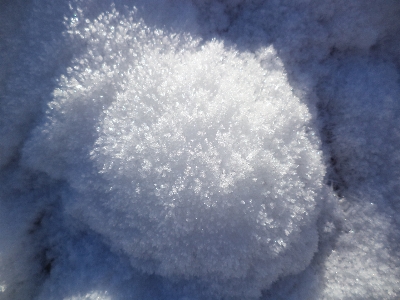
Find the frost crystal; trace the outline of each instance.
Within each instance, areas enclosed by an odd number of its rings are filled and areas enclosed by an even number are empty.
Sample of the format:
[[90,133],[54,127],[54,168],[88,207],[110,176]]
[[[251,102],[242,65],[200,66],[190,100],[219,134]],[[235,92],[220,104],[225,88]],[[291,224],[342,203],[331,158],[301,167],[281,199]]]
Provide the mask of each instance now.
[[66,199],[66,207],[71,214],[105,237],[115,251],[121,250],[129,256],[133,266],[147,273],[153,273],[173,279],[195,279],[208,285],[213,296],[258,297],[261,291],[281,276],[301,271],[308,265],[317,247],[316,219],[325,190],[321,182],[325,171],[315,141],[311,142],[310,115],[307,108],[292,92],[282,64],[272,47],[265,48],[254,54],[237,52],[216,41],[203,42],[188,35],[174,35],[146,27],[141,21],[135,22],[132,17],[121,17],[115,12],[102,15],[95,21],[86,20],[83,25],[71,24],[71,39],[81,39],[86,51],[76,58],[54,93],[54,101],[50,103],[45,124],[37,129],[33,139],[25,147],[26,152],[42,153],[37,157],[27,157],[28,164],[69,182],[73,196]]

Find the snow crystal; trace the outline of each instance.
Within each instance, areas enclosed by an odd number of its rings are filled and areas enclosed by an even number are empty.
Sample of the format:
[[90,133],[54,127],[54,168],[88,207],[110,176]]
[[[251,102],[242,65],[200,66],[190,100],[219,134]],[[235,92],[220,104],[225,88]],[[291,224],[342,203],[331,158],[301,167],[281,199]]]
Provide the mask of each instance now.
[[321,202],[326,191],[322,183],[324,170],[318,146],[308,139],[312,132],[308,110],[293,94],[281,62],[272,47],[260,50],[256,55],[225,49],[221,42],[211,41],[199,47],[200,41],[186,35],[176,36],[158,30],[153,31],[142,23],[123,18],[114,14],[102,15],[93,22],[87,20],[85,28],[70,33],[87,41],[86,53],[74,59],[74,63],[61,78],[47,113],[46,122],[36,129],[31,141],[25,146],[26,159],[31,167],[45,171],[55,178],[64,178],[69,182],[76,195],[65,202],[70,213],[104,236],[115,250],[122,249],[131,259],[131,264],[142,271],[179,279],[197,279],[211,285],[216,295],[258,297],[261,290],[283,275],[299,272],[307,266],[316,251],[318,237],[315,223]]
[[64,298],[64,300],[111,300],[111,298],[107,296],[107,293],[92,292],[82,296],[75,296],[67,298]]
[[40,0],[30,1],[16,0],[0,2],[0,299],[66,299],[191,299],[396,299],[400,296],[399,139],[400,55],[400,5],[398,1],[232,0]]

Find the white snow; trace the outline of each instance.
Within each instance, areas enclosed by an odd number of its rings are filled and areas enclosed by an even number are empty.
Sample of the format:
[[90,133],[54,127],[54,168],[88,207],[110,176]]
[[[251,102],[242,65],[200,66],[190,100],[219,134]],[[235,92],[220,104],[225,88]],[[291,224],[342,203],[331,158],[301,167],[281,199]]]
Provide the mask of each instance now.
[[317,299],[397,299],[400,294],[400,207],[399,203],[400,95],[399,20],[400,4],[396,1],[320,1],[204,0],[33,1],[28,4],[22,1],[4,1],[0,6],[0,299]]

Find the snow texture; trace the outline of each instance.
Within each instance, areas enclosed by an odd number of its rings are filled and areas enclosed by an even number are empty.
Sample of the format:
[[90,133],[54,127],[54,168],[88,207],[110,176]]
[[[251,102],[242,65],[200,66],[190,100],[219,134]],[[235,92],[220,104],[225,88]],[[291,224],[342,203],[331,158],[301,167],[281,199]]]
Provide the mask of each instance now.
[[397,299],[400,295],[400,202],[399,198],[400,100],[400,2],[393,0],[344,1],[182,0],[112,0],[30,1],[19,0],[0,2],[0,299],[74,299]]

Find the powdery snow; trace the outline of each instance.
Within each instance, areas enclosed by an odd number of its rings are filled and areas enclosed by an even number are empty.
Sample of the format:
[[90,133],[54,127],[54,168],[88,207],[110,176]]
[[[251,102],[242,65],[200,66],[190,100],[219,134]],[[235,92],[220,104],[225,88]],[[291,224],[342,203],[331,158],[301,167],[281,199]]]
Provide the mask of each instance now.
[[400,245],[398,184],[400,83],[399,66],[400,5],[395,1],[324,1],[181,1],[175,0],[153,1],[59,1],[39,0],[28,4],[21,1],[5,2],[0,5],[0,104],[0,299],[397,299],[400,293]]

